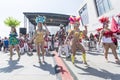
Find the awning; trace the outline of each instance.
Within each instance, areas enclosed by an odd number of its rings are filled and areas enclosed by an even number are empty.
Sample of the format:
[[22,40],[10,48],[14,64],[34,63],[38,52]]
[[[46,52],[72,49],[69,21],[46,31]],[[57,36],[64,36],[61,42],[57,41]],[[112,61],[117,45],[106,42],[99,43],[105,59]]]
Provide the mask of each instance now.
[[23,13],[33,25],[36,25],[35,18],[39,16],[45,16],[46,18],[46,24],[49,26],[60,26],[58,25],[63,24],[64,26],[68,25],[69,21],[69,17],[70,15],[61,14],[53,13],[43,13],[37,12],[39,13],[29,12],[23,12]]

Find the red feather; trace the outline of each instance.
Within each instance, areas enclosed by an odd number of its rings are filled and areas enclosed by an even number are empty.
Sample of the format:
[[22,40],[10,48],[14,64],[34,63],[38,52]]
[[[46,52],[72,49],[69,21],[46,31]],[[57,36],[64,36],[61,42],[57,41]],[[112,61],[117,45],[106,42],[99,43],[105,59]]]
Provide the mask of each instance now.
[[98,20],[102,23],[109,22],[109,18],[107,17],[103,17]]
[[73,24],[76,22],[79,22],[80,21],[80,17],[76,17],[70,16],[69,19],[70,23]]
[[74,22],[74,17],[70,16],[69,19],[70,23],[73,24]]

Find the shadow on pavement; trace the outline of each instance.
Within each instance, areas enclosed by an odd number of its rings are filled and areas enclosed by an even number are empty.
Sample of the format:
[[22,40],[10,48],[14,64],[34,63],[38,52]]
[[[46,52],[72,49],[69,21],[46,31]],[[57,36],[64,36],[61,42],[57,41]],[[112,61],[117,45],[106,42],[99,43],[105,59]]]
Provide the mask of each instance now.
[[113,61],[110,61],[108,62],[116,65],[118,66],[116,67],[120,67],[120,62],[118,63],[117,63]]
[[53,65],[46,63],[48,62],[43,62],[46,64],[40,64],[40,66],[34,65],[33,66],[37,68],[43,69],[45,71],[49,71],[51,73],[49,74],[55,75],[54,67],[51,66]]
[[81,64],[83,64],[82,60],[78,60],[76,58],[74,63]]
[[94,55],[99,55],[103,56],[105,55],[99,52],[89,52],[91,51],[87,52],[87,54]]
[[98,70],[94,68],[90,67],[86,68],[87,69],[83,68],[80,67],[76,65],[74,66],[84,71],[86,73],[78,73],[81,75],[91,75],[102,78],[106,80],[106,79],[115,80],[119,80],[120,78],[120,74],[115,74],[103,69]]
[[9,73],[17,69],[22,68],[25,66],[17,65],[19,60],[9,60],[8,62],[8,66],[3,68],[0,68],[0,73]]
[[29,56],[33,56],[33,53],[29,52],[27,52],[28,57]]

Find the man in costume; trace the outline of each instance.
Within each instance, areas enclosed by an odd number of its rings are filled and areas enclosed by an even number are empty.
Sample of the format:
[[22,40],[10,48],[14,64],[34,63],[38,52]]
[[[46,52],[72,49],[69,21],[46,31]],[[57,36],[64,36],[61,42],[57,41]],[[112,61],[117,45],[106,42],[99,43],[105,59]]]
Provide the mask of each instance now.
[[64,25],[60,24],[60,29],[57,33],[58,40],[59,42],[58,55],[59,56],[61,56],[63,52],[66,54],[66,58],[69,58],[70,56],[68,48],[68,44],[64,44],[64,43],[66,36],[64,28]]

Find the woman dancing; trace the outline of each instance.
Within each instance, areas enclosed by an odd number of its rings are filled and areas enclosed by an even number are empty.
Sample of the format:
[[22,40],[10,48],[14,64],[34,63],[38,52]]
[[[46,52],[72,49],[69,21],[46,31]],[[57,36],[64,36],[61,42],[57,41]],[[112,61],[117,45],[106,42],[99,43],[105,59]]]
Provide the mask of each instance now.
[[[38,28],[36,31],[35,35],[34,35],[32,40],[34,40],[34,44],[35,43],[38,56],[39,63],[41,63],[40,56],[40,50],[41,48],[43,59],[43,63],[44,61],[44,51],[45,53],[44,46],[44,42],[45,42],[44,38],[46,34],[49,35],[49,32],[47,26],[46,28],[46,24],[44,24],[45,28],[44,30],[43,28],[43,24],[45,21],[45,17],[41,16],[40,16],[36,18],[36,21]],[[45,31],[45,29],[46,29],[46,30]]]
[[12,59],[13,53],[13,48],[15,48],[18,54],[18,59],[20,59],[19,46],[18,48],[19,40],[16,38],[18,35],[16,31],[16,28],[15,27],[11,27],[11,31],[9,35],[10,36],[9,39],[10,51],[10,59]]
[[107,62],[108,62],[108,51],[110,47],[112,50],[112,52],[115,58],[115,62],[118,63],[119,63],[119,60],[117,55],[115,43],[114,45],[112,38],[114,36],[112,31],[107,27],[109,27],[108,23],[109,25],[109,18],[107,17],[102,17],[99,21],[103,24],[103,28],[100,33],[99,43],[99,45],[101,41],[102,41],[104,49],[104,55]]
[[[80,40],[81,34],[84,34],[83,31],[80,31],[79,26],[80,26],[80,22],[78,21],[80,21],[80,17],[76,18],[78,17],[73,17],[71,15],[69,19],[71,24],[73,24],[74,28],[73,31],[72,29],[66,38],[65,43],[66,45],[68,38],[72,36],[71,42],[70,46],[71,44],[71,49],[72,53],[71,58],[72,63],[74,63],[76,52],[77,49],[80,49],[82,52],[83,63],[86,64],[87,64],[86,59],[86,53],[84,47],[80,44],[81,38]],[[85,27],[86,28],[85,31],[88,32],[86,30],[88,29]]]

